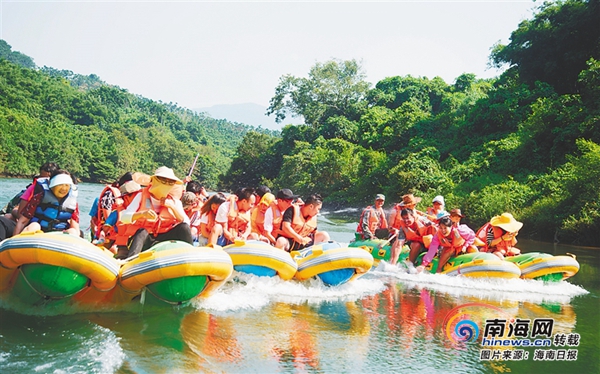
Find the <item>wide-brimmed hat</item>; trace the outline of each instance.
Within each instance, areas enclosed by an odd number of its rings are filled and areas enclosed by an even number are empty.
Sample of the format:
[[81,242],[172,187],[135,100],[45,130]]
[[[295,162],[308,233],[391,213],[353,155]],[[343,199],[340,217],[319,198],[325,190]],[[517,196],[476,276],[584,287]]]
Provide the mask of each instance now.
[[375,200],[385,200],[385,195],[381,194],[377,194],[375,198]]
[[146,186],[150,185],[151,181],[151,176],[141,172],[134,172],[132,175],[132,179],[137,183],[142,186]]
[[495,216],[490,220],[490,224],[493,226],[499,227],[503,229],[508,232],[517,232],[522,228],[523,224],[515,219],[512,214],[508,213],[504,213],[499,216]]
[[183,183],[180,179],[176,177],[172,169],[165,166],[162,166],[155,170],[154,176],[159,177],[165,178],[166,179],[173,180],[178,184],[183,184]]
[[456,208],[451,210],[450,213],[451,216],[458,216],[462,218],[466,217],[462,214],[460,209]]
[[294,199],[299,197],[299,195],[294,195],[290,189],[283,189],[279,190],[276,196],[277,199],[290,200]]
[[49,188],[52,188],[58,185],[64,184],[73,185],[73,180],[69,174],[67,174],[61,173],[56,175],[50,179],[49,184]]
[[275,200],[275,196],[271,193],[267,192],[262,197],[259,203],[267,206],[271,205]]
[[119,187],[119,191],[121,192],[121,195],[126,195],[139,191],[141,188],[140,184],[139,184],[132,180],[126,182]]
[[404,206],[412,204],[416,204],[420,202],[423,199],[420,197],[416,197],[412,194],[407,194],[402,196],[402,202]]
[[439,203],[442,205],[445,205],[445,203],[444,199],[442,195],[438,195],[433,198],[432,203],[438,202]]

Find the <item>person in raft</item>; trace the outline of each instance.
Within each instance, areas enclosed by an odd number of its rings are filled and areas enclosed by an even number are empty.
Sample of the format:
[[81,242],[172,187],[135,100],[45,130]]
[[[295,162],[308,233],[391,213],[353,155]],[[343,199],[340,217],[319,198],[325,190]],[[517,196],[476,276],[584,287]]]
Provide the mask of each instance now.
[[427,208],[425,213],[426,217],[432,221],[432,222],[436,223],[438,219],[438,215],[441,213],[445,213],[445,203],[444,199],[442,195],[436,195],[432,201],[432,206]]
[[388,225],[383,208],[385,197],[382,193],[375,196],[375,201],[373,206],[367,206],[363,211],[360,217],[356,233],[356,238],[361,240],[382,239],[388,239],[390,231],[389,233]]
[[299,195],[294,195],[292,191],[284,188],[278,191],[276,195],[275,205],[274,209],[268,209],[265,213],[264,224],[265,230],[271,229],[271,235],[276,240],[278,238],[281,231],[281,224],[283,217],[283,213],[293,204],[302,205],[298,203]]
[[[133,235],[130,240],[128,258],[148,249],[156,243],[171,240],[179,240],[192,244],[192,238],[189,223],[189,219],[184,210],[181,201],[172,195],[175,186],[181,186],[183,182],[176,177],[172,169],[162,166],[157,169],[151,179],[149,185],[141,190],[121,214],[120,222],[126,229],[127,234]],[[181,195],[177,189],[176,195]]]
[[430,220],[423,216],[417,215],[413,209],[405,208],[400,211],[401,221],[399,227],[397,239],[393,244],[391,248],[391,255],[390,264],[396,264],[400,255],[401,249],[405,243],[409,245],[410,249],[409,258],[406,263],[411,272],[415,272],[414,264],[419,254],[428,248],[432,238],[435,233],[435,226]]
[[422,201],[422,197],[416,197],[412,194],[406,194],[402,196],[402,201],[398,204],[397,204],[392,208],[388,222],[391,229],[396,229],[391,231],[399,230],[402,222],[402,217],[400,213],[403,209],[407,209],[412,211],[414,217],[419,217],[426,218],[424,213],[416,209],[417,204]]
[[317,216],[322,207],[323,201],[321,195],[314,194],[307,197],[303,205],[293,204],[284,212],[281,225],[281,230],[275,246],[288,252],[302,249],[319,243],[329,241],[330,238],[328,233],[324,231],[317,231]]
[[24,207],[31,198],[38,180],[47,180],[60,168],[55,162],[46,162],[40,167],[38,175],[34,176],[32,182],[10,200],[4,208],[0,211],[0,215],[6,214],[5,218],[13,220],[16,223]]
[[420,272],[431,263],[436,254],[439,252],[439,259],[436,272],[440,273],[450,257],[466,253],[472,251],[473,244],[475,240],[475,232],[466,225],[455,226],[448,212],[442,212],[438,214],[437,224],[438,222],[438,228],[436,233],[433,237],[427,252],[423,258],[422,264],[415,269]]
[[58,231],[63,231],[73,235],[80,236],[79,215],[79,209],[77,201],[78,192],[74,180],[69,172],[65,170],[58,170],[53,173],[49,180],[42,180],[38,179],[36,186],[30,199],[24,207],[14,229],[14,236],[24,232],[37,231],[41,230],[45,232]]
[[222,234],[222,226],[215,231],[215,221],[216,215],[220,206],[228,200],[223,193],[219,192],[209,197],[209,199],[205,202],[200,211],[201,214],[198,222],[192,222],[193,225],[198,227],[198,235],[197,240],[199,246],[216,245],[219,238]]
[[485,243],[481,251],[484,252],[490,252],[502,259],[506,256],[514,256],[520,254],[520,250],[515,247],[517,241],[516,237],[523,224],[515,219],[511,213],[505,213],[494,217],[477,231],[477,237]]
[[253,188],[247,187],[238,189],[234,195],[229,196],[228,200],[220,205],[217,212],[213,229],[218,236],[217,244],[223,246],[234,243],[236,239],[245,240],[250,239],[255,239],[254,235],[251,236],[250,212],[256,203],[256,196]]
[[[275,195],[268,192],[263,194],[257,206],[252,210],[251,217],[251,222],[252,232],[256,234],[259,240],[275,245],[276,241],[272,233],[273,229],[272,220],[267,224],[265,218],[267,211],[277,209],[276,200]],[[271,212],[271,217],[273,216],[273,212]]]

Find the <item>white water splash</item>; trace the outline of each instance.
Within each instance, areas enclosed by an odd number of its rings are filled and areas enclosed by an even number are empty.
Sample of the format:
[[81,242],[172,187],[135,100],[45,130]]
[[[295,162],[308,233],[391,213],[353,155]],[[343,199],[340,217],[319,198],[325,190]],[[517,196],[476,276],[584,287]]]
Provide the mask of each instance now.
[[421,287],[442,292],[454,297],[467,296],[474,296],[482,299],[495,300],[506,300],[530,302],[536,303],[551,302],[568,303],[574,297],[590,293],[581,287],[565,281],[555,282],[545,282],[536,280],[520,279],[474,278],[450,276],[442,274],[433,274],[425,272],[418,274],[409,274],[404,266],[397,266],[381,261],[378,267],[367,275],[374,278],[387,277],[392,277],[410,287]]
[[210,297],[194,303],[195,308],[221,312],[248,309],[259,309],[272,302],[284,302],[290,304],[299,304],[303,303],[318,304],[327,301],[354,301],[380,292],[386,287],[381,279],[367,279],[363,277],[351,282],[332,287],[324,285],[319,279],[312,279],[301,282],[293,280],[284,281],[277,277],[260,277],[249,274],[234,272],[234,276],[226,284]]

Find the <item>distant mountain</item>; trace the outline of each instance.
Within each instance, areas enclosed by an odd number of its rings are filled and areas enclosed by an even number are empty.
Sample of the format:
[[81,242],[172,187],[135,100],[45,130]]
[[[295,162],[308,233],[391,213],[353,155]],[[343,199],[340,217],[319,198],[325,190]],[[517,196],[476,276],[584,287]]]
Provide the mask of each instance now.
[[196,108],[191,110],[199,112],[206,112],[211,117],[217,119],[225,119],[232,122],[236,122],[253,126],[258,127],[259,125],[266,129],[273,130],[281,130],[283,124],[275,123],[275,116],[266,116],[265,113],[267,108],[258,104],[250,103],[244,103],[242,104],[227,104],[217,105],[206,108]]

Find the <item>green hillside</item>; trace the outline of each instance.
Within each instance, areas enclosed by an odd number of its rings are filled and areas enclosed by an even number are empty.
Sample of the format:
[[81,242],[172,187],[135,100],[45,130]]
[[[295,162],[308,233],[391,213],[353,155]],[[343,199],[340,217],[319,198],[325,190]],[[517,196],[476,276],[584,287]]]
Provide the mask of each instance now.
[[82,76],[69,71],[62,71],[47,67],[36,68],[31,58],[15,51],[4,41],[0,40],[0,162],[0,174],[8,176],[33,176],[43,162],[54,161],[85,181],[112,181],[127,171],[152,172],[157,166],[166,165],[175,169],[179,175],[186,175],[196,154],[200,154],[194,177],[203,181],[211,188],[218,188],[219,175],[227,171],[233,156],[245,133],[254,127],[211,118],[171,104],[153,101],[131,93],[116,86],[106,84],[96,75]]

